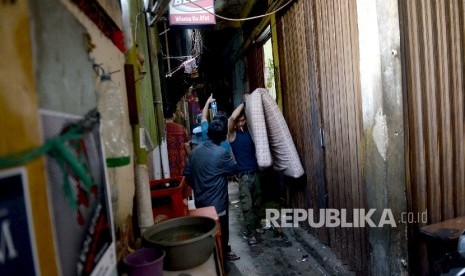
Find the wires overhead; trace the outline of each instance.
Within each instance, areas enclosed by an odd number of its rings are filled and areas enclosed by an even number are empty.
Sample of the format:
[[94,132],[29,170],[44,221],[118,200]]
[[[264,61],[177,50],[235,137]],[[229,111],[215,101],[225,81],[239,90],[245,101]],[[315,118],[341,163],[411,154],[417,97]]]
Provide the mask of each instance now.
[[243,18],[230,18],[226,17],[213,13],[207,9],[190,0],[186,0],[190,3],[209,13],[218,18],[229,21],[233,21],[238,22],[252,20],[265,17],[276,13],[284,8],[294,1],[295,0],[290,0],[275,10],[261,15]]

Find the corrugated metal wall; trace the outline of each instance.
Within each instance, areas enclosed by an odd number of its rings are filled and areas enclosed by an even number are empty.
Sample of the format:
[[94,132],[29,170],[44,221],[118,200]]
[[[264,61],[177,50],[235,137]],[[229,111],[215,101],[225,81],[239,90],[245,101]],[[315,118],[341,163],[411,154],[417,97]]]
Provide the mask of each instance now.
[[[324,0],[308,1],[300,0],[282,18],[282,67],[284,113],[307,173],[307,190],[295,195],[299,205],[309,208],[325,208],[321,204],[326,202],[326,208],[347,209],[348,221],[352,221],[352,209],[365,207],[365,191],[362,170],[362,151],[360,81],[359,71],[357,17],[355,0],[341,1],[328,1]],[[337,255],[354,270],[360,273],[368,273],[368,244],[365,228],[350,228],[336,227],[326,229],[326,234],[316,231],[321,240],[327,241]],[[324,150],[322,154],[317,141],[320,137],[318,124],[324,131]]]
[[465,35],[464,19],[465,14],[463,1],[406,1],[403,6],[405,46],[407,98],[408,102],[409,132],[410,189],[412,201],[412,209],[416,211],[428,210],[428,223],[434,223],[459,216],[465,215],[465,165],[464,150],[465,146],[464,131],[464,70],[463,66],[465,55],[464,51]]
[[[303,2],[299,1],[282,18],[278,19],[280,59],[281,68],[280,68],[283,93],[283,111],[301,160],[306,172],[306,185],[299,185],[299,183],[293,183],[289,186],[293,195],[292,202],[295,208],[311,208],[316,210],[326,207],[326,192],[324,184],[324,171],[323,150],[320,144],[319,132],[321,124],[317,97],[316,80],[316,74],[312,73],[316,68],[312,57],[314,53],[310,40],[312,31],[312,22],[306,19]],[[326,229],[309,229],[324,242],[329,243]]]
[[[428,212],[428,224],[436,223],[448,219],[465,215],[465,179],[464,90],[465,28],[464,23],[465,13],[464,0],[452,0],[450,1],[400,1],[401,28],[404,45],[404,81],[408,119],[408,151],[409,173],[408,177],[409,209],[415,212]],[[421,225],[414,225],[413,233],[416,234]]]

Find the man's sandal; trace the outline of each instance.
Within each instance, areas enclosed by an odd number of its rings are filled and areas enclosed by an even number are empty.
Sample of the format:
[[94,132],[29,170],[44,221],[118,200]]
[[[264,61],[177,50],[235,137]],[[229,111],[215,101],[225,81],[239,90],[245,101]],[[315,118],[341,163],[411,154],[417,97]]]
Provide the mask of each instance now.
[[231,251],[231,253],[230,251],[227,255],[227,260],[230,261],[235,261],[240,259],[240,257],[235,254],[235,253]]

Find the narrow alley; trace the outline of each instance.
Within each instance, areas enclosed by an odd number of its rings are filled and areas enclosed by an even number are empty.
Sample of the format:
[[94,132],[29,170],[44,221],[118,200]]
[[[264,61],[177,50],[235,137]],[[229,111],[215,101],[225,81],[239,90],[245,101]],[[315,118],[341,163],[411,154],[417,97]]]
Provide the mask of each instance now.
[[[465,239],[465,0],[73,0],[0,0],[0,203],[0,275],[91,276],[119,276],[148,263],[168,276],[202,264],[214,269],[200,275],[220,275],[219,264],[214,262],[223,248],[221,231],[229,220],[231,246],[240,259],[228,263],[229,276],[270,275],[444,275],[465,268],[465,250],[457,246]],[[257,238],[253,200],[263,192],[267,199],[262,208],[287,210],[274,216],[298,227],[269,227]],[[210,211],[208,219],[187,208],[194,192],[198,205]],[[241,195],[246,206],[246,218],[242,218],[237,181],[241,184]],[[188,246],[201,244],[200,248],[178,249],[187,236]],[[247,221],[247,240],[244,236],[243,221]]]

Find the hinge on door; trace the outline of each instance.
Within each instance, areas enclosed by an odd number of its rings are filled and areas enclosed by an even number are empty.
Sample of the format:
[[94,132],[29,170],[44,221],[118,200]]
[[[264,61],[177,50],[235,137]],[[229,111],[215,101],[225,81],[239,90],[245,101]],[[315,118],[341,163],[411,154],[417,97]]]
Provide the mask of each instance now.
[[322,128],[320,128],[320,145],[323,149],[325,147],[324,134],[324,129]]

